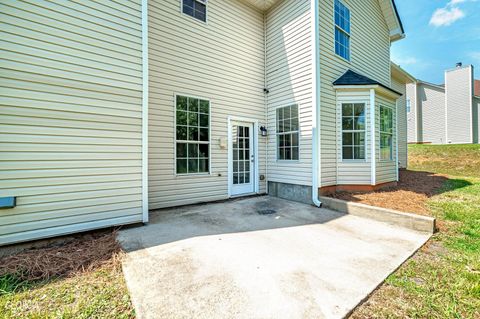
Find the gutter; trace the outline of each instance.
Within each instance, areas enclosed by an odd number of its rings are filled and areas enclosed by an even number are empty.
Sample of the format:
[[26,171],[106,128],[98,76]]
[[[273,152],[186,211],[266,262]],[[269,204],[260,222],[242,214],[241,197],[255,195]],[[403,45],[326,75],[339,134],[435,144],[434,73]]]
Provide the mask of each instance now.
[[311,33],[313,38],[312,53],[312,131],[312,201],[315,206],[319,207],[323,206],[318,197],[320,162],[321,154],[319,145],[320,119],[320,58],[319,29],[319,0],[311,0],[311,6],[310,10],[312,15],[311,20]]
[[141,12],[142,16],[142,90],[142,219],[143,223],[147,223],[149,220],[148,186],[148,112],[149,84],[148,45],[148,0],[142,0]]

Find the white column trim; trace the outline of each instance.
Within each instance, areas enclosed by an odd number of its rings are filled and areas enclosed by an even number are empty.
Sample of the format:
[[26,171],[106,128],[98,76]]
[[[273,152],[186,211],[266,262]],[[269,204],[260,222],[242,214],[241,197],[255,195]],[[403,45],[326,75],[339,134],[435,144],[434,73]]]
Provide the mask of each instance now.
[[142,219],[145,224],[149,221],[148,185],[148,114],[149,84],[148,46],[148,0],[142,0]]
[[375,97],[375,90],[370,88],[370,151],[371,173],[371,185],[376,185],[376,143],[377,145],[376,136],[376,113],[375,111],[376,107],[375,102],[376,104]]

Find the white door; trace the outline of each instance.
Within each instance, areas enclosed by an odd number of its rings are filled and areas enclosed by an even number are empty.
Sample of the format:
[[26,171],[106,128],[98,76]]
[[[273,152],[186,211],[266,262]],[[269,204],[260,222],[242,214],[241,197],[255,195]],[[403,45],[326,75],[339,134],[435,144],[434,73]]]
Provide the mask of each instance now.
[[254,178],[255,174],[254,170],[255,166],[254,137],[254,127],[253,123],[241,122],[231,122],[231,145],[229,145],[230,157],[230,181],[231,195],[236,196],[253,193],[255,192],[255,182]]

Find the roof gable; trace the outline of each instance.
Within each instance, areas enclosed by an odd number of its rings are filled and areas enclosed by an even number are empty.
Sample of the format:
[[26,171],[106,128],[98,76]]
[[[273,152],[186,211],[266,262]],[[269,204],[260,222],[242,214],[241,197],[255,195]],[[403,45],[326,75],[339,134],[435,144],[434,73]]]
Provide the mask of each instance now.
[[380,6],[382,10],[386,22],[390,32],[390,38],[392,42],[399,40],[405,37],[405,32],[394,0],[379,0]]
[[379,82],[361,74],[355,72],[349,69],[341,76],[333,82],[333,85],[338,87],[345,86],[349,87],[352,86],[380,86],[390,91],[399,95],[403,95],[402,94],[390,88]]

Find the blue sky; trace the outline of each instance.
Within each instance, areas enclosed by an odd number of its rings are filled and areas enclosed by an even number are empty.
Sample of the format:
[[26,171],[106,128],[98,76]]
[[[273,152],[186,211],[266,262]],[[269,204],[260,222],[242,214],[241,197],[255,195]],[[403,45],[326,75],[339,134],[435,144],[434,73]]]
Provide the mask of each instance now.
[[480,80],[480,0],[397,0],[396,4],[403,23],[406,34],[406,38],[392,44],[392,60],[401,66],[415,77],[422,80],[439,84],[444,82],[444,69],[453,68],[458,61],[464,64],[473,64],[475,68],[475,78]]

